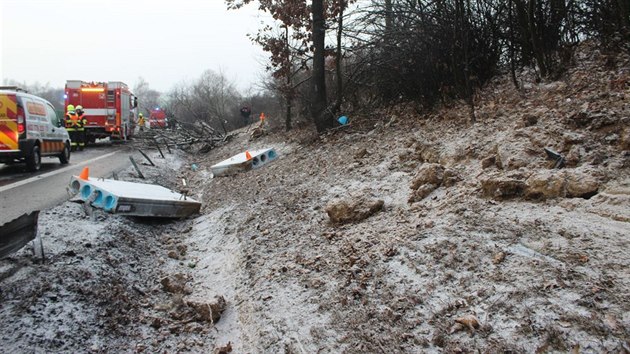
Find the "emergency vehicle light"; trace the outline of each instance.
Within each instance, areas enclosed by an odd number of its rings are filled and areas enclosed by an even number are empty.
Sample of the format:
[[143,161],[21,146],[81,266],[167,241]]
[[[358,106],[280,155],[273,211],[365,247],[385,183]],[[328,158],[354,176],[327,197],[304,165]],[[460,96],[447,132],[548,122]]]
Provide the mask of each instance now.
[[103,92],[104,90],[104,88],[82,88],[81,91],[84,92]]
[[18,106],[17,121],[17,135],[24,133],[25,129],[24,110],[21,106]]

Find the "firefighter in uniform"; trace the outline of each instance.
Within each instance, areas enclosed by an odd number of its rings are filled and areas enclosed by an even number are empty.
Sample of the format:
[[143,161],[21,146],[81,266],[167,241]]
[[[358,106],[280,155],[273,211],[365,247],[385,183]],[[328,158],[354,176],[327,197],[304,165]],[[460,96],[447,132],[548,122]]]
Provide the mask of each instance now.
[[75,111],[78,117],[77,135],[79,140],[77,141],[79,150],[83,150],[87,143],[87,134],[85,130],[85,126],[87,123],[87,119],[85,118],[85,114],[81,105],[77,105]]
[[66,114],[64,119],[66,130],[69,134],[71,141],[71,150],[74,151],[77,149],[79,139],[77,129],[78,120],[78,116],[76,113],[74,105],[69,104],[66,109]]
[[139,131],[143,132],[145,124],[145,120],[143,114],[141,113],[139,113],[138,126],[139,124]]

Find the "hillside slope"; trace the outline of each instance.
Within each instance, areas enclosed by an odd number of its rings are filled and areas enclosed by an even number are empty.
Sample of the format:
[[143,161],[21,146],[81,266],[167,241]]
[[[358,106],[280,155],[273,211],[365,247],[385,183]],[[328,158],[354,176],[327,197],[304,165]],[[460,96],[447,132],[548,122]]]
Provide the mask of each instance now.
[[[196,274],[198,287],[233,296],[235,336],[227,329],[224,336],[244,352],[414,352],[421,350],[473,351],[566,351],[578,348],[580,352],[625,351],[630,349],[629,265],[630,219],[630,70],[628,56],[619,58],[615,68],[604,68],[608,58],[591,50],[578,53],[577,64],[562,81],[540,84],[525,82],[519,92],[506,80],[493,83],[477,97],[477,124],[467,125],[467,108],[462,104],[421,117],[401,108],[374,114],[378,121],[363,121],[320,138],[301,132],[274,134],[251,142],[243,132],[233,143],[196,159],[203,172],[187,173],[205,204],[206,217],[193,227],[194,238],[186,245],[200,265],[217,266],[207,248],[224,255],[230,275]],[[282,158],[260,169],[234,176],[208,179],[208,167],[238,151],[274,146]],[[566,168],[554,169],[543,148],[553,149],[564,157]],[[383,210],[363,219],[380,206]],[[333,223],[327,212],[342,222]]]

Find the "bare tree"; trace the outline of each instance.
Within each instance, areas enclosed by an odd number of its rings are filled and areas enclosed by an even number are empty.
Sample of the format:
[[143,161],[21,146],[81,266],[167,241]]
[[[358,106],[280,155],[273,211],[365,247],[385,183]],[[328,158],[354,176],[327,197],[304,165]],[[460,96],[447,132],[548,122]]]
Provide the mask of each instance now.
[[139,77],[136,83],[133,88],[133,92],[136,97],[138,97],[138,101],[139,111],[143,113],[148,115],[153,110],[157,107],[161,107],[161,93],[155,90],[151,89],[149,84],[143,77]]
[[167,109],[175,115],[177,119],[190,122],[202,121],[216,128],[221,128],[226,134],[229,128],[235,128],[240,126],[238,116],[235,112],[241,99],[240,95],[236,89],[234,83],[230,82],[222,72],[217,73],[211,70],[205,70],[199,78],[190,84],[186,83],[181,83],[173,87],[168,94],[168,98]]
[[231,120],[235,117],[230,117],[233,108],[238,106],[240,96],[236,89],[234,84],[228,81],[224,73],[222,72],[217,73],[211,70],[206,70],[193,87],[195,105],[199,107],[201,111],[205,112],[205,120],[209,123],[220,126],[227,135],[227,126],[228,120]]

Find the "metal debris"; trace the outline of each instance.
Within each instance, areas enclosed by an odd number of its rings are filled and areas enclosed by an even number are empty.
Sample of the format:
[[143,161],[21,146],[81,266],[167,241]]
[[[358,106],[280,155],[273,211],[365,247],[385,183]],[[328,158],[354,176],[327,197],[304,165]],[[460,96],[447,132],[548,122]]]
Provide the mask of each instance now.
[[41,258],[43,258],[43,251],[40,237],[37,238],[37,228],[39,211],[34,211],[32,212],[21,216],[0,226],[0,258],[3,258],[19,250],[31,241],[36,239],[35,250],[37,255]]
[[554,167],[552,168],[556,169],[559,169],[564,167],[566,161],[564,157],[558,153],[548,148],[543,148],[546,153],[549,159],[551,159],[555,161]]

